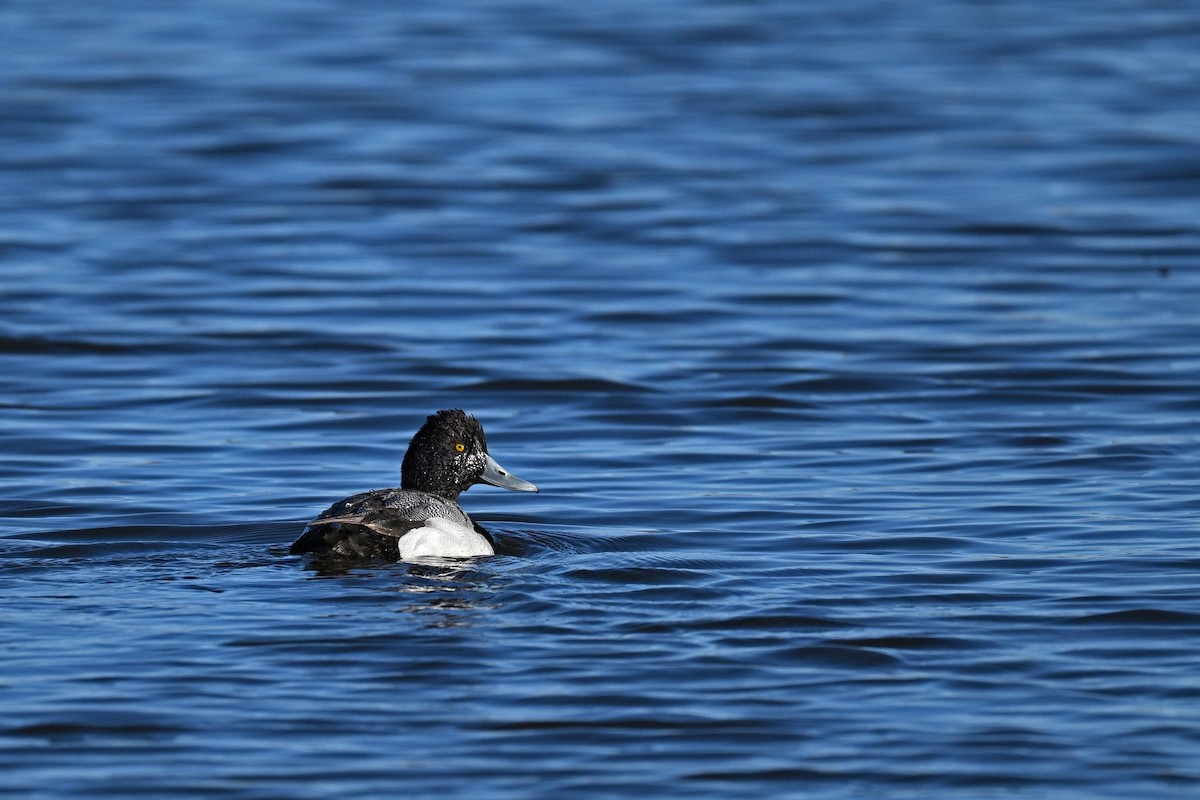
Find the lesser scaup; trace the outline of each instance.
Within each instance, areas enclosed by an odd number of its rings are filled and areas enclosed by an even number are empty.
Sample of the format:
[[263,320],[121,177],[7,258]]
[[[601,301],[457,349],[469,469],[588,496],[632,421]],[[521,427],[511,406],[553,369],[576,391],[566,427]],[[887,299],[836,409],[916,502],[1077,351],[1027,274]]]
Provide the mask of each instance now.
[[469,557],[495,554],[492,536],[466,514],[457,502],[460,493],[480,482],[515,491],[537,492],[539,487],[504,470],[489,454],[481,423],[461,410],[451,409],[430,416],[411,441],[402,463],[400,488],[374,490],[354,495],[332,505],[312,521],[289,549],[292,554],[333,554],[341,556],[414,560],[430,557]]

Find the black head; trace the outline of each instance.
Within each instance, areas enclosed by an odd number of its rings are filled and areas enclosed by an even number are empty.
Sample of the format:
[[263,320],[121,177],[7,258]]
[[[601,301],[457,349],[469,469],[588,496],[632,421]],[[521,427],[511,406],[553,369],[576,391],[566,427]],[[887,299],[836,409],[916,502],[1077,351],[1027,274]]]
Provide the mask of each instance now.
[[427,492],[455,501],[459,494],[476,483],[484,482],[518,491],[537,491],[537,487],[507,472],[489,456],[483,428],[475,418],[458,409],[440,411],[430,416],[411,441],[402,464],[401,488]]

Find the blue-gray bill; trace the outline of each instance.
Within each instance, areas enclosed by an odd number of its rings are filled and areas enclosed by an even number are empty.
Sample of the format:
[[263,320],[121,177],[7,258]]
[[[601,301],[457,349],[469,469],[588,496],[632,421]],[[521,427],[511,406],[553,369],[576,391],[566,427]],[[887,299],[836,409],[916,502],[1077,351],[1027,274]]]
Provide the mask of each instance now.
[[483,482],[505,489],[524,492],[539,492],[538,487],[534,484],[522,479],[506,470],[489,455],[486,455],[486,462],[480,478]]

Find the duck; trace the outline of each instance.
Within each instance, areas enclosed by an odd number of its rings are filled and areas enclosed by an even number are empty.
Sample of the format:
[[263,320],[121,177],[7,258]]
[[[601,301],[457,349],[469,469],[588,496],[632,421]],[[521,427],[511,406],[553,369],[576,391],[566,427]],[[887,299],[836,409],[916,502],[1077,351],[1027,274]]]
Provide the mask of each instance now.
[[477,419],[460,409],[444,409],[430,415],[410,441],[401,465],[401,487],[365,491],[336,502],[311,521],[289,549],[292,554],[410,561],[495,555],[496,544],[490,533],[467,515],[458,502],[460,494],[480,482],[513,491],[538,493],[539,487],[504,469],[489,453],[484,429]]

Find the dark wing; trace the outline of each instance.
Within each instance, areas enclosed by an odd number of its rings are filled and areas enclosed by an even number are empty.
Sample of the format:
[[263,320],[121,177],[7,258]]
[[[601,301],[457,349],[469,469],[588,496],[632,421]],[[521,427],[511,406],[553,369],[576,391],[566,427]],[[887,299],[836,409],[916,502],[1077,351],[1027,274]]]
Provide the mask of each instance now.
[[396,560],[399,553],[396,536],[381,534],[372,529],[359,525],[335,523],[327,524],[311,524],[290,547],[289,552],[293,554],[329,554],[359,558]]

